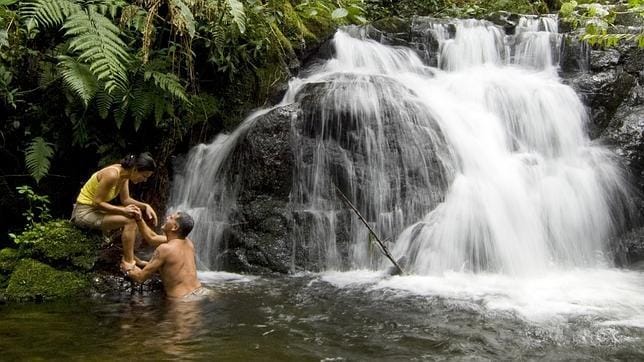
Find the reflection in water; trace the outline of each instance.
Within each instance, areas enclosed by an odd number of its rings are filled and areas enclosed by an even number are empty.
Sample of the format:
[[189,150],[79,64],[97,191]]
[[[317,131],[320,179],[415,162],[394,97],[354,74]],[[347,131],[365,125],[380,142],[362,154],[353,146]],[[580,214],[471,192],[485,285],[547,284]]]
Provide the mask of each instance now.
[[134,348],[142,343],[146,349],[160,350],[169,356],[180,357],[192,352],[195,344],[208,332],[203,319],[209,318],[207,306],[217,305],[216,295],[212,290],[209,295],[198,298],[182,299],[159,298],[159,296],[132,296],[130,303],[124,303],[119,313],[121,317],[120,324],[121,335],[119,344],[128,345]]
[[[448,279],[413,276],[389,278],[370,270],[345,273],[305,274],[299,276],[210,281],[203,284],[217,291],[216,298],[200,302],[176,303],[165,301],[161,295],[119,295],[70,303],[34,305],[0,305],[0,360],[117,360],[318,361],[326,359],[397,361],[425,359],[543,359],[548,360],[575,359],[644,360],[644,302],[642,288],[644,274],[636,271],[624,272],[615,270],[607,274],[580,272],[557,277],[570,293],[559,293],[561,286],[551,287],[552,281],[548,276],[531,281],[532,288],[520,289],[526,282],[516,278],[456,273]],[[599,289],[591,285],[600,281]]]

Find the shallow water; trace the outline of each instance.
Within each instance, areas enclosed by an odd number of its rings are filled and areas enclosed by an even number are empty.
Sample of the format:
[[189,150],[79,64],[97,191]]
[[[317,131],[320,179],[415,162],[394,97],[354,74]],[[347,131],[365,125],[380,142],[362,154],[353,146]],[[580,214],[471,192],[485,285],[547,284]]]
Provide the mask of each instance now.
[[551,359],[644,359],[644,272],[610,269],[595,269],[554,273],[531,279],[463,273],[447,274],[441,277],[385,277],[379,272],[369,271],[335,272],[291,276],[259,277],[216,272],[200,273],[201,281],[217,294],[210,299],[197,302],[170,304],[159,295],[112,295],[65,303],[0,306],[0,347],[2,360],[70,359],[79,360],[129,359],[236,360],[370,360],[517,359],[522,358]]

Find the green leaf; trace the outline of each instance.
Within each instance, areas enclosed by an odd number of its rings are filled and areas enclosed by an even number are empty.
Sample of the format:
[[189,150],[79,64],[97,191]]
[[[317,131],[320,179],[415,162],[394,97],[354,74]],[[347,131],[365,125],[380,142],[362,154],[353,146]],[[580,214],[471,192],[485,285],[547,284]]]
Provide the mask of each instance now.
[[98,81],[90,70],[89,66],[67,56],[58,56],[60,61],[58,65],[64,84],[76,95],[81,99],[86,107],[96,94],[98,87]]
[[338,19],[346,17],[348,14],[349,13],[347,9],[343,8],[336,8],[332,13],[332,19]]
[[170,0],[170,2],[173,24],[176,27],[182,32],[187,32],[191,38],[195,36],[195,25],[196,23],[193,15],[191,11],[185,3],[181,0]]
[[246,16],[243,3],[238,0],[227,0],[227,3],[230,10],[230,14],[232,15],[234,23],[236,24],[238,28],[240,33],[244,33],[246,29]]
[[0,29],[0,48],[5,46],[8,47],[9,45],[8,37],[8,33],[6,30],[2,29],[1,31]]
[[38,182],[48,173],[50,166],[50,161],[54,154],[54,150],[51,143],[46,142],[42,137],[35,137],[25,151],[25,161],[27,169],[33,178]]
[[1,5],[5,6],[10,5],[18,1],[16,0],[0,0],[0,5]]
[[89,69],[99,81],[105,81],[105,88],[110,93],[116,89],[126,89],[128,82],[128,65],[132,58],[125,43],[120,37],[120,29],[104,16],[92,10],[86,10],[74,14],[68,18],[63,27],[66,31],[65,35],[72,38],[69,45],[71,51],[79,53],[78,58],[81,62],[89,64]]
[[190,101],[188,98],[185,88],[181,84],[179,78],[175,75],[171,73],[163,73],[158,71],[152,70],[146,70],[144,78],[146,81],[152,79],[155,85],[160,89],[168,93],[173,97],[178,99],[189,105]]
[[19,10],[21,16],[25,19],[25,23],[29,24],[30,21],[34,21],[38,27],[57,27],[61,25],[67,17],[80,11],[82,7],[72,0],[27,0],[21,2]]

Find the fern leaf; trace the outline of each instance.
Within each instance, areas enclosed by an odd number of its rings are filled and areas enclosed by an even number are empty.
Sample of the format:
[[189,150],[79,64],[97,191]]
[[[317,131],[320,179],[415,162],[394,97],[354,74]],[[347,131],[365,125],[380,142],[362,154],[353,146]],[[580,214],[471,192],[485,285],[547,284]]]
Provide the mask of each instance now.
[[187,95],[185,88],[181,84],[178,77],[171,73],[162,73],[158,71],[152,70],[148,70],[145,72],[144,79],[147,81],[152,79],[154,83],[157,87],[171,95],[171,96],[180,100],[187,104],[190,104],[190,101]]
[[35,137],[25,151],[25,162],[28,171],[34,179],[38,182],[49,172],[50,165],[50,161],[54,153],[54,150],[51,143],[46,142],[42,137]]
[[153,105],[153,99],[154,95],[153,92],[148,89],[143,81],[139,81],[133,89],[130,96],[129,109],[134,119],[134,125],[135,131],[138,131],[143,120],[149,115]]
[[95,97],[95,102],[99,116],[103,119],[106,119],[109,115],[109,111],[115,99],[114,95],[109,93],[101,87],[99,85],[99,90]]
[[90,70],[88,65],[81,63],[70,57],[66,56],[59,56],[60,61],[58,65],[65,85],[75,94],[81,99],[86,107],[88,106],[90,100],[92,100],[96,94],[98,87],[98,81]]
[[109,93],[118,88],[126,89],[128,81],[127,67],[131,58],[124,41],[119,37],[120,29],[104,16],[90,9],[72,15],[68,18],[63,27],[66,31],[65,35],[72,37],[70,44],[70,49],[75,52],[79,52],[79,60],[89,64],[89,70],[95,75],[98,80],[105,81],[105,86]]
[[35,21],[38,26],[46,28],[57,27],[63,24],[66,18],[82,10],[79,4],[72,0],[30,0],[21,2],[19,10],[21,16],[25,19],[25,23],[30,20]]
[[244,33],[246,29],[246,16],[243,3],[238,0],[227,0],[228,7],[231,15],[232,15],[234,23],[236,24],[238,28],[240,33]]
[[89,134],[87,128],[86,122],[84,117],[79,117],[71,116],[70,120],[72,124],[72,139],[73,145],[86,145],[89,140]]
[[158,126],[161,122],[163,120],[163,116],[165,112],[165,103],[166,103],[163,97],[155,97],[153,100],[154,116],[155,120],[155,124]]

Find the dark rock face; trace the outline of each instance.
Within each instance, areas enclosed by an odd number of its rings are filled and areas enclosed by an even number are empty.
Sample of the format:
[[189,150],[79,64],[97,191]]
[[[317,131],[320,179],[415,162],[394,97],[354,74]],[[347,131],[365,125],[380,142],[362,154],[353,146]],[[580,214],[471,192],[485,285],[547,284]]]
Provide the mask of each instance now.
[[293,157],[290,145],[290,135],[291,119],[296,116],[299,110],[296,106],[285,106],[273,110],[264,115],[248,133],[244,139],[237,147],[232,158],[238,174],[233,177],[241,183],[241,192],[238,199],[238,214],[236,219],[241,220],[238,224],[232,225],[224,234],[224,249],[219,258],[226,270],[241,272],[265,272],[276,271],[285,273],[291,269],[291,243],[289,239],[289,232],[292,227],[287,207],[292,177]]

